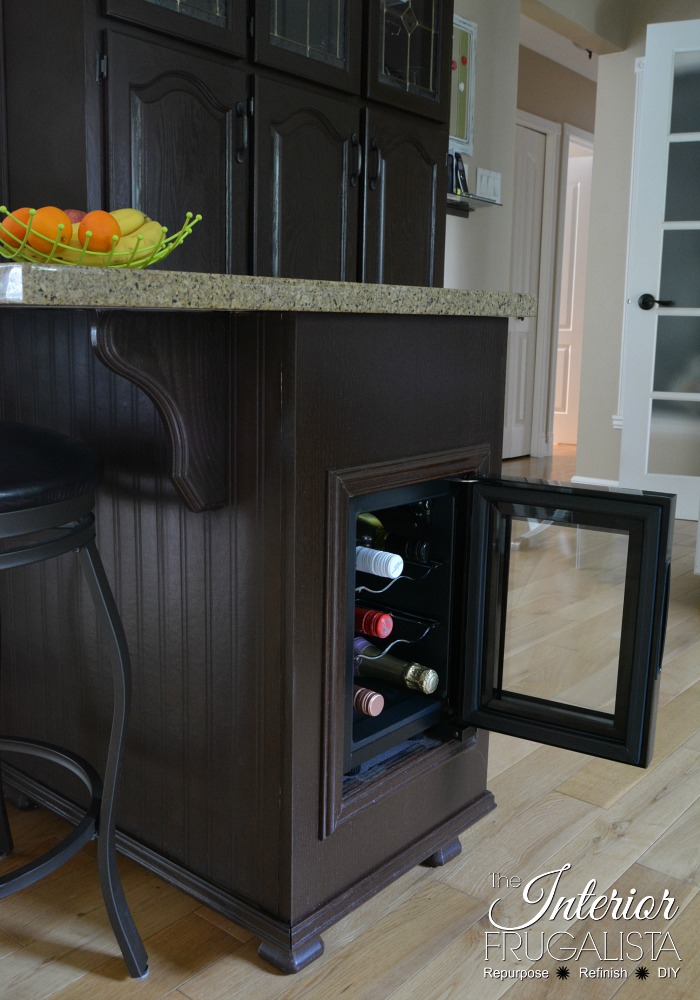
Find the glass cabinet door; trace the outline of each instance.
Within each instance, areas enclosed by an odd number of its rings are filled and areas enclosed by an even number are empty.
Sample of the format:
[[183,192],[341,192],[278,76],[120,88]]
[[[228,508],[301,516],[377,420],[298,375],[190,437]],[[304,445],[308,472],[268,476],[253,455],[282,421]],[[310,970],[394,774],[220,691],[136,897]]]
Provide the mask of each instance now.
[[245,0],[103,0],[104,13],[178,37],[243,56],[246,52],[246,33],[247,5]]
[[485,480],[473,484],[464,517],[469,558],[461,604],[466,609],[464,662],[463,723],[645,767],[651,759],[667,607],[674,497],[665,494],[588,490],[554,485]]
[[256,0],[254,28],[256,61],[314,81],[357,93],[360,87],[361,43],[361,4],[352,0]]
[[367,86],[368,96],[429,116],[441,121],[446,121],[449,113],[449,73],[452,32],[452,4],[439,0],[381,0],[370,6],[368,81]]

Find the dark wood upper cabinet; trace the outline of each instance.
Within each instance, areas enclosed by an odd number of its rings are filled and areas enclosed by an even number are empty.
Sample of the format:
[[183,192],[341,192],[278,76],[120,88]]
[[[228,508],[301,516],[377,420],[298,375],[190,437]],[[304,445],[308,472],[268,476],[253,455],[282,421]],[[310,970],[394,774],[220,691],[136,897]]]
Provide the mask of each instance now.
[[364,151],[364,180],[362,281],[381,283],[430,286],[441,284],[443,275],[445,218],[441,208],[445,198],[446,175],[445,171],[446,139],[444,127],[373,107],[365,110]]
[[266,79],[257,79],[255,90],[254,269],[256,274],[335,280],[357,280],[357,249],[360,183],[362,160],[359,111],[352,105],[340,98]]
[[177,251],[160,266],[180,270],[220,273],[248,273],[248,135],[246,76],[221,60],[175,49],[166,41],[146,40],[108,30],[105,38],[109,69],[106,85],[107,115],[107,163],[109,208],[136,206],[174,232],[182,225],[187,210],[202,214],[203,221]]
[[104,13],[138,25],[240,56],[245,56],[247,37],[247,0],[188,0],[184,3],[179,0],[101,0]]
[[[357,0],[75,0],[58,5],[52,0],[2,0],[0,44],[6,72],[0,86],[7,98],[0,147],[7,150],[6,178],[7,200],[16,204],[56,204],[85,209],[137,206],[174,233],[189,211],[203,215],[196,232],[161,267],[184,270],[439,286],[443,281],[448,93],[442,68],[451,35],[452,0],[383,0],[364,4]],[[34,21],[38,15],[45,30],[38,48],[48,58],[57,38],[71,57],[69,70],[62,77],[60,100],[23,75],[21,54],[29,43],[35,49]],[[399,36],[406,42],[402,85],[396,55]],[[427,59],[428,76],[419,69]]]
[[375,100],[443,122],[449,120],[451,47],[453,7],[451,0],[365,0],[366,32],[367,36],[366,95]]
[[362,71],[362,6],[354,0],[256,0],[254,24],[254,57],[256,62],[332,87],[354,93],[360,93]]

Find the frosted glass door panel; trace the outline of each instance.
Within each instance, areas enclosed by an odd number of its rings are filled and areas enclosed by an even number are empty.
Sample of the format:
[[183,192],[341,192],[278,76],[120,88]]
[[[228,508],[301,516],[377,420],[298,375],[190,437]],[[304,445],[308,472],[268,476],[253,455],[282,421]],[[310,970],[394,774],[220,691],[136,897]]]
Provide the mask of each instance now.
[[345,0],[277,0],[270,0],[270,41],[276,46],[334,66],[344,67],[346,55],[345,22]]
[[700,317],[681,317],[661,316],[658,321],[653,388],[655,392],[690,393],[700,393]]
[[513,517],[507,616],[503,668],[503,688],[518,695],[551,700],[613,715],[615,708],[628,555],[628,533],[572,525],[540,524],[535,532],[529,520]]
[[700,230],[669,230],[664,233],[663,242],[660,289],[659,299],[680,308],[700,308]]
[[669,147],[668,173],[665,218],[668,221],[700,221],[700,141],[672,142]]
[[700,132],[700,62],[697,52],[681,52],[675,54],[671,124],[671,133]]
[[648,472],[656,474],[693,477],[700,476],[700,402],[661,400],[655,399],[652,404],[648,459]]
[[676,495],[676,518],[697,519],[700,508],[700,328],[700,302],[700,19],[648,24],[643,70],[639,75],[632,196],[636,208],[631,218],[626,295],[621,404],[623,420],[620,454],[619,481],[622,487],[667,492]]

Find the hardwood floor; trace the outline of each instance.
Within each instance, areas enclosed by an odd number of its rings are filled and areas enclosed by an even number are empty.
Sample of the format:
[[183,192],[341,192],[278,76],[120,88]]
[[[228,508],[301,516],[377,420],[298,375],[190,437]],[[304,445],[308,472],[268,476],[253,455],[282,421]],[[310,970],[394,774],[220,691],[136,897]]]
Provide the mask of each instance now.
[[[700,993],[700,949],[696,946],[700,913],[700,577],[693,575],[696,523],[678,521],[675,533],[669,618],[654,761],[646,771],[511,738],[492,736],[489,783],[499,807],[462,836],[463,853],[442,869],[414,869],[324,934],[326,954],[296,977],[278,975],[256,957],[257,939],[125,859],[121,863],[126,892],[150,955],[150,975],[145,981],[129,981],[106,919],[97,883],[93,844],[60,871],[34,887],[0,903],[0,996],[5,1000],[140,998],[144,1000],[271,1000],[275,998],[374,1000],[473,1000],[547,998],[691,1000]],[[515,668],[526,676],[533,662],[555,675],[540,644],[550,635],[571,688],[582,684],[590,698],[609,698],[598,678],[585,675],[585,649],[609,641],[605,628],[611,617],[608,584],[614,589],[615,558],[604,566],[604,576],[574,598],[565,597],[559,575],[548,575],[548,558],[560,559],[560,546],[534,540],[523,552],[536,557],[537,568],[525,569],[518,584],[519,618],[510,640],[512,654],[526,657]],[[594,920],[580,900],[533,920],[544,903],[524,903],[523,886],[531,879],[566,867],[554,895],[570,898],[587,890],[611,898],[613,887],[629,904],[627,920],[621,903],[617,919],[598,902]],[[18,851],[4,866],[17,865],[55,840],[66,827],[44,810],[21,812],[9,807]],[[567,480],[574,471],[573,449],[559,451],[552,462],[510,461],[503,474]],[[660,905],[666,892],[675,901],[671,909],[643,919],[632,910],[636,900],[650,896]],[[529,890],[533,901],[554,887],[552,873]],[[501,937],[488,915],[495,900],[492,920],[510,930]],[[548,978],[513,978],[544,971]],[[646,982],[634,973],[643,967],[650,973]]]

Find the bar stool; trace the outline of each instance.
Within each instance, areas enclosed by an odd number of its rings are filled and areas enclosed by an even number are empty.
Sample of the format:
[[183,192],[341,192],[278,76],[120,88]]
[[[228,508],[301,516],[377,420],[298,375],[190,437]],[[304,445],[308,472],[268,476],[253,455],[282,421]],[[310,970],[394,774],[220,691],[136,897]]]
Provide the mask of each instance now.
[[[148,973],[147,956],[127,905],[117,867],[115,841],[115,804],[130,690],[130,658],[120,618],[95,542],[94,492],[102,477],[102,460],[84,444],[62,434],[24,424],[0,421],[0,571],[44,560],[76,550],[94,601],[96,612],[115,651],[112,659],[113,712],[103,781],[89,763],[68,750],[34,739],[0,736],[0,753],[24,755],[49,761],[72,772],[90,793],[90,803],[81,820],[59,844],[38,858],[0,878],[0,900],[38,881],[74,856],[89,841],[96,838],[99,879],[106,909],[130,976],[141,979]],[[0,783],[0,853],[10,853],[13,845]]]

